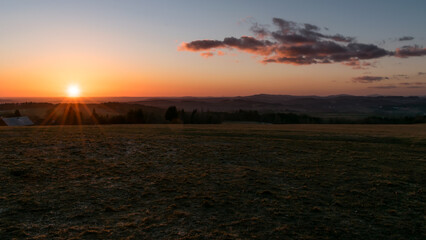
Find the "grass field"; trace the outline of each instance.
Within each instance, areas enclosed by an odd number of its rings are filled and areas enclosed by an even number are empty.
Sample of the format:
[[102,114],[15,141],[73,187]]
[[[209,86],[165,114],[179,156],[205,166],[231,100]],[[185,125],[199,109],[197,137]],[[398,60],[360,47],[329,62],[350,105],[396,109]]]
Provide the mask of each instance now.
[[102,126],[0,127],[0,239],[121,239],[396,239],[426,239],[426,125],[224,125],[130,125]]

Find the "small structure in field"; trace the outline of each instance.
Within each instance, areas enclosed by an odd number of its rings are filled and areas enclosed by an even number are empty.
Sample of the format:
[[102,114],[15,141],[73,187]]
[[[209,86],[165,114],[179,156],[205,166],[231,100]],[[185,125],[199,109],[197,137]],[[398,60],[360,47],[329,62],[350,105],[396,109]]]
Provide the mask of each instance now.
[[8,118],[0,117],[0,127],[1,125],[10,126],[30,126],[35,124],[26,116],[22,116],[20,117],[10,117]]

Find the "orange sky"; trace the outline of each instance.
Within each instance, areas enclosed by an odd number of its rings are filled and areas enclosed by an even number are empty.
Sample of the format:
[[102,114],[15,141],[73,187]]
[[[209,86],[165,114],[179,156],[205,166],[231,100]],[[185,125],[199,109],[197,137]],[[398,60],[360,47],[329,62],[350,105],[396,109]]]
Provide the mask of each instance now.
[[[385,44],[379,46],[391,51],[405,44],[394,40],[388,40],[390,36],[394,39],[406,34],[405,30],[410,29],[418,35],[409,45],[425,43],[425,33],[413,25],[409,26],[411,14],[399,25],[392,23],[393,19],[378,14],[370,17],[389,21],[375,21],[366,29],[352,24],[357,17],[348,12],[347,19],[336,18],[329,19],[296,13],[307,6],[295,3],[284,8],[279,2],[264,8],[262,14],[258,13],[259,6],[236,7],[231,4],[218,19],[212,11],[197,12],[188,2],[180,5],[170,1],[166,10],[160,3],[128,2],[119,4],[114,1],[103,1],[103,5],[93,2],[76,1],[67,4],[46,0],[39,3],[6,1],[0,7],[0,97],[57,97],[66,96],[69,84],[79,84],[82,96],[89,97],[138,96],[236,96],[256,94],[322,95],[343,94],[366,95],[376,93],[386,95],[425,95],[425,89],[422,84],[426,82],[425,57],[397,58],[389,56],[371,60],[373,67],[355,70],[341,63],[295,66],[290,64],[260,63],[263,57],[227,47],[211,58],[208,53],[199,52],[177,51],[182,43],[202,39],[222,40],[227,37],[253,36],[250,27],[254,19],[260,19],[271,25],[270,20],[278,14],[277,9],[284,9],[282,14],[294,20],[310,22],[322,26],[322,30],[347,35],[355,34],[359,42],[376,43],[385,39]],[[367,76],[383,76],[384,81],[367,83],[353,82],[354,77]],[[312,2],[312,8],[327,14],[330,9],[317,6]],[[383,33],[371,32],[370,28],[382,29]],[[212,3],[204,3],[206,8],[215,9]],[[403,74],[405,79],[394,77]],[[325,30],[325,26],[336,31]]]

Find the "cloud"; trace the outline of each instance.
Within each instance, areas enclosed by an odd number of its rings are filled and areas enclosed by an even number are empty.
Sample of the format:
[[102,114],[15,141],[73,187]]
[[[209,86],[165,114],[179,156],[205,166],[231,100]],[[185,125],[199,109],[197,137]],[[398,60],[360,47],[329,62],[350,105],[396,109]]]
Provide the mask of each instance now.
[[416,89],[421,88],[425,88],[425,86],[409,86],[406,88],[415,88]]
[[398,88],[396,86],[392,85],[387,85],[383,86],[372,86],[368,88],[383,89],[389,89]]
[[222,56],[226,55],[224,52],[219,50],[218,52],[217,50],[217,54],[218,56]]
[[207,58],[214,56],[214,53],[210,52],[204,52],[200,54],[202,57]]
[[362,65],[362,66],[366,67],[367,66],[371,67],[369,66],[373,67],[376,67],[376,62],[363,62]]
[[405,36],[398,39],[400,41],[410,41],[414,39],[414,37],[410,36]]
[[400,48],[397,48],[396,51],[395,56],[397,57],[404,58],[416,56],[425,56],[426,54],[426,48],[416,45],[412,46],[404,46]]
[[199,51],[212,49],[216,48],[225,47],[224,43],[220,42],[222,41],[214,40],[196,40],[198,41],[193,41],[189,43],[182,43],[181,48],[180,46],[179,50],[184,51]]
[[402,82],[404,83],[400,83],[400,85],[407,86],[419,86],[426,85],[426,82]]
[[398,75],[394,75],[391,77],[398,80],[403,79],[407,79],[411,78],[407,75],[403,74],[396,74]]
[[177,48],[181,51],[199,52],[200,51],[213,52],[220,49],[222,51],[235,49],[262,57],[260,62],[265,64],[272,63],[277,63],[298,65],[342,63],[356,69],[362,69],[374,65],[368,62],[361,62],[361,60],[369,60],[381,58],[387,56],[395,56],[403,58],[414,56],[421,56],[426,55],[426,50],[418,46],[405,46],[394,51],[389,51],[374,44],[357,43],[354,37],[337,34],[328,34],[322,33],[322,28],[309,23],[301,24],[279,18],[272,18],[272,27],[253,22],[250,30],[254,36],[227,37],[222,40],[197,40],[189,42],[184,42]]
[[266,55],[270,54],[271,49],[268,48],[273,44],[269,41],[265,40],[259,40],[253,37],[243,36],[239,38],[232,37],[224,38],[223,42],[226,46],[253,53],[265,54]]
[[355,59],[350,59],[349,61],[345,62],[342,63],[347,66],[351,66],[354,69],[367,69],[369,67],[376,67],[375,62],[360,61],[361,60]]
[[391,89],[404,87],[405,88],[411,88],[415,89],[422,88],[426,88],[426,82],[402,82],[404,83],[399,83],[399,84],[401,87],[393,85],[374,86],[367,87],[369,88],[382,89]]
[[377,44],[378,46],[382,46],[386,44],[386,40],[380,40],[382,41],[378,41]]
[[267,37],[271,34],[269,30],[268,30],[266,25],[262,25],[257,23],[253,23],[252,27],[250,29],[255,35],[257,37],[261,39],[263,39]]
[[358,77],[355,77],[351,79],[355,82],[364,83],[369,83],[381,81],[386,79],[390,79],[388,77],[376,76],[362,76]]

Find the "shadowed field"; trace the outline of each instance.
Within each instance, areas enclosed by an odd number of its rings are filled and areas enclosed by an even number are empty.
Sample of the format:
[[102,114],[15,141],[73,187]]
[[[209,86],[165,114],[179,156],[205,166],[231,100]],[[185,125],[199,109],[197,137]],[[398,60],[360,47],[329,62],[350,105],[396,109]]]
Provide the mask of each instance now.
[[22,238],[37,239],[97,239],[249,239],[426,239],[426,196],[424,192],[426,183],[426,125],[224,125],[207,126],[183,125],[141,125],[41,127],[0,127],[0,239]]

